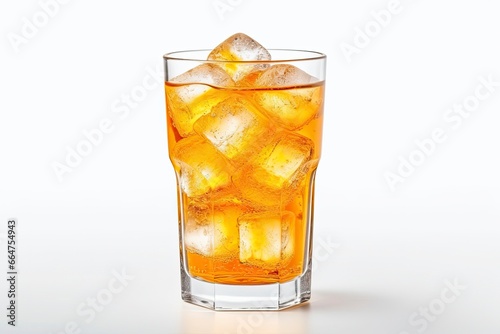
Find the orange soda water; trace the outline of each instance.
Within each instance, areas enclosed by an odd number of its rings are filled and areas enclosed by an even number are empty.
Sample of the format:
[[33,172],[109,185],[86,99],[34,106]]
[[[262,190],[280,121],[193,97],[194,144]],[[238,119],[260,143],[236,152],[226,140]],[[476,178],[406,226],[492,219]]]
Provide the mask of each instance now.
[[[215,283],[245,285],[287,282],[301,275],[306,269],[310,248],[311,228],[314,200],[314,179],[321,151],[324,85],[322,81],[295,85],[263,84],[259,80],[270,68],[253,71],[228,87],[208,84],[166,82],[168,139],[169,155],[177,175],[179,228],[182,242],[180,248],[182,264],[193,278]],[[279,73],[298,70],[289,65],[273,65]],[[218,71],[217,65],[203,65],[209,71]]]

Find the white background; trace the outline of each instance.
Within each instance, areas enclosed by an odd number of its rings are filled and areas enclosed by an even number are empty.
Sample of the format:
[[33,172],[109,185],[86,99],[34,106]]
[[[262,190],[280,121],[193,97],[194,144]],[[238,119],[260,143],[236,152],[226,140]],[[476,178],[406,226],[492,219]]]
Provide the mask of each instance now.
[[[327,1],[211,0],[183,1],[67,1],[45,23],[38,0],[1,2],[0,11],[0,268],[6,273],[6,223],[11,216],[19,219],[18,327],[6,326],[6,281],[0,273],[0,333],[343,333],[409,334],[418,333],[500,333],[500,176],[499,144],[500,140],[500,86],[455,128],[443,118],[449,109],[473,96],[482,76],[500,82],[500,7],[495,0],[400,0],[400,10],[380,32],[373,30],[369,43],[348,59],[341,50],[342,43],[353,45],[358,30],[373,26],[371,12],[387,8],[389,0]],[[317,180],[313,298],[308,305],[282,312],[256,313],[217,313],[181,302],[180,294],[174,174],[167,156],[164,94],[159,83],[126,115],[113,113],[113,106],[139,86],[150,72],[162,67],[162,55],[169,51],[213,47],[235,32],[245,32],[267,47],[309,49],[328,54],[324,149]],[[53,168],[54,162],[64,163],[67,153],[85,139],[83,132],[97,128],[103,119],[110,119],[114,129],[74,168],[59,181]],[[436,128],[441,128],[447,137],[392,191],[384,176],[388,172],[397,173],[401,158],[418,157],[416,140],[428,139]],[[116,270],[134,277],[93,319],[76,311],[92,297],[104,296]],[[466,287],[451,303],[440,302],[446,279]],[[10,40],[36,17],[42,25],[16,48]],[[431,306],[430,321],[418,313]],[[215,4],[231,6],[229,11],[217,12]]]

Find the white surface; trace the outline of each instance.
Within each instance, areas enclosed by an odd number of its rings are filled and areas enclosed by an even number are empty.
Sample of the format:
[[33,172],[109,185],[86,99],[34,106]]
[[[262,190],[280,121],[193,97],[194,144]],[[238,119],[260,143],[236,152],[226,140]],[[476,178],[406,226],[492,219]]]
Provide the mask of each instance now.
[[[401,0],[401,9],[373,40],[348,62],[340,48],[343,42],[352,44],[357,27],[363,28],[373,20],[370,11],[388,8],[389,1],[272,1],[220,0],[234,6],[219,17],[212,1],[69,1],[16,53],[7,36],[11,33],[20,33],[24,17],[31,18],[41,9],[36,0],[0,4],[1,49],[0,150],[0,234],[5,233],[6,219],[15,216],[19,222],[19,270],[18,327],[11,329],[1,311],[0,333],[322,333],[485,333],[500,333],[500,240],[500,149],[500,86],[457,129],[443,119],[448,108],[474,94],[480,76],[500,79],[499,5],[491,0],[459,1]],[[142,83],[152,69],[163,66],[161,56],[168,51],[212,47],[237,31],[245,32],[268,47],[311,49],[328,54],[327,97],[323,156],[318,173],[315,234],[316,243],[312,301],[303,307],[277,313],[215,313],[180,301],[174,175],[167,157],[164,95],[159,84],[129,113],[112,113],[113,104]],[[397,170],[399,155],[407,158],[417,147],[414,141],[429,138],[436,127],[445,130],[447,138],[393,193],[384,179],[384,172]],[[102,119],[109,119],[114,127],[82,162],[59,182],[52,168],[53,161],[63,162],[68,150],[84,139],[82,131],[98,127]],[[437,307],[446,280],[457,281],[467,287],[424,331],[421,317],[417,313],[418,326],[408,318],[430,303]],[[108,296],[108,284],[113,281],[114,269],[135,276],[92,320],[86,299]],[[6,304],[6,280],[0,279],[0,303]],[[5,239],[0,238],[0,262],[6,263]],[[77,330],[64,330],[74,322]]]

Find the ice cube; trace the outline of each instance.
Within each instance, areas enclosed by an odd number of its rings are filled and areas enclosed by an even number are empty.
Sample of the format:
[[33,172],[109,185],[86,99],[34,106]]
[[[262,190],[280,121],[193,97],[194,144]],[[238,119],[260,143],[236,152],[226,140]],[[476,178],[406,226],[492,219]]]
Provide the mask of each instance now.
[[227,61],[229,63],[219,63],[220,66],[236,81],[253,71],[265,68],[268,65],[260,64],[247,64],[231,62],[230,61],[252,61],[270,60],[272,55],[260,44],[248,36],[242,33],[238,33],[233,35],[214,48],[208,57],[208,60]]
[[239,245],[238,236],[238,217],[242,215],[244,211],[240,206],[226,206],[220,207],[216,204],[210,203],[198,203],[194,202],[189,204],[185,218],[184,237],[184,241],[187,249],[198,254],[209,257],[215,256],[238,257],[238,249]]
[[214,106],[209,114],[201,117],[194,125],[194,130],[199,134],[205,137],[219,151],[236,166],[240,166],[251,156],[258,152],[260,148],[266,144],[272,136],[273,131],[269,122],[258,110],[251,102],[240,97],[231,97]]
[[227,97],[222,90],[218,90],[211,86],[224,87],[234,86],[234,83],[227,73],[218,66],[211,64],[202,64],[172,79],[166,86],[167,106],[174,125],[181,136],[185,137],[193,133],[193,125],[196,120],[203,115],[209,112],[211,108],[222,100]]
[[259,77],[264,71],[262,70],[254,70],[238,79],[238,81],[234,84],[239,87],[256,87],[256,81]]
[[260,75],[256,81],[256,86],[269,87],[287,87],[301,85],[306,85],[320,81],[307,73],[295,66],[286,64],[277,64],[267,69]]
[[178,142],[174,148],[172,156],[172,161],[178,173],[179,181],[182,190],[190,197],[200,196],[212,190],[216,190],[231,184],[231,179],[230,175],[232,171],[231,167],[220,153],[210,144],[200,136],[195,135],[184,139]]
[[239,228],[239,256],[240,262],[259,266],[270,269],[274,268],[279,264],[283,265],[290,260],[294,252],[295,236],[295,217],[293,213],[286,211],[278,212],[253,213],[241,216],[238,220]]
[[318,85],[310,85],[320,81],[295,66],[284,64],[279,64],[271,67],[264,71],[255,81],[255,85],[261,87],[280,87],[288,89],[272,90],[260,90],[255,93],[255,100],[259,104],[269,117],[285,128],[291,130],[295,130],[300,128],[306,124],[321,112],[323,101],[322,87]]
[[284,132],[280,134],[273,140],[268,143],[251,162],[239,170],[233,178],[234,184],[240,189],[242,196],[251,201],[257,203],[280,207],[288,202],[293,192],[304,178],[307,172],[309,164],[314,151],[314,143],[308,138],[296,134]]
[[171,79],[170,82],[177,83],[200,83],[217,86],[223,87],[227,87],[232,86],[234,82],[232,80],[221,68],[213,64],[208,63],[197,66],[186,72],[178,76]]

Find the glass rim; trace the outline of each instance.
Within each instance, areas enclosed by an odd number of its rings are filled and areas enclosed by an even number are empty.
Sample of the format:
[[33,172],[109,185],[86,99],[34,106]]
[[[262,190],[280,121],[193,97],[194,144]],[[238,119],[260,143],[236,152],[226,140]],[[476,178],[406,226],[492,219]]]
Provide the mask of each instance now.
[[[191,50],[175,51],[164,54],[163,57],[164,60],[191,61],[195,62],[214,63],[245,63],[249,64],[254,63],[262,64],[268,63],[266,64],[289,62],[314,61],[315,60],[324,60],[327,58],[326,54],[317,51],[313,51],[297,49],[280,49],[282,48],[274,49],[265,49],[272,53],[273,51],[280,52],[290,52],[301,53],[303,56],[298,57],[278,59],[264,60],[215,60],[201,59],[201,57],[191,57],[181,56],[184,54],[189,54],[206,52],[207,54],[211,52],[211,49],[199,49]],[[305,55],[310,55],[308,56],[304,56]]]

